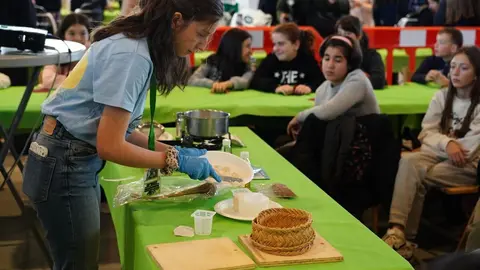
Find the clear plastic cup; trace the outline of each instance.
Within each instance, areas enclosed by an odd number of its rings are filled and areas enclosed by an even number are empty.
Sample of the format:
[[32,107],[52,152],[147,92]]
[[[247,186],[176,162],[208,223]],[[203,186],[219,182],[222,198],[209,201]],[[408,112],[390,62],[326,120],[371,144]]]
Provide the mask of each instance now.
[[194,224],[195,234],[200,235],[210,235],[212,230],[213,216],[217,213],[213,211],[201,210],[197,210],[191,215],[194,219]]

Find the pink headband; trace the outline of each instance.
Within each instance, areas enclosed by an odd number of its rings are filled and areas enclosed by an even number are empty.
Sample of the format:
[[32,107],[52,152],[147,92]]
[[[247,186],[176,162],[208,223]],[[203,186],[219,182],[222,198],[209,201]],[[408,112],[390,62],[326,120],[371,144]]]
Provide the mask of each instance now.
[[331,39],[335,39],[344,41],[346,43],[351,47],[353,48],[353,44],[352,43],[349,39],[344,36],[340,36],[336,35],[337,36],[332,36]]

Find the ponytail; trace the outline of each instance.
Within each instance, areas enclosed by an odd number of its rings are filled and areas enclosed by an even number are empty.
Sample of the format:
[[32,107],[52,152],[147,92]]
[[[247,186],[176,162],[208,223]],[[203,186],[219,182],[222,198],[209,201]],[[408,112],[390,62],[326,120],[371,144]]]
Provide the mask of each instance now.
[[273,31],[273,33],[279,33],[284,35],[290,42],[294,43],[298,41],[300,42],[299,52],[313,56],[315,53],[313,48],[315,40],[314,34],[310,31],[304,31],[299,28],[295,23],[285,23],[277,26]]

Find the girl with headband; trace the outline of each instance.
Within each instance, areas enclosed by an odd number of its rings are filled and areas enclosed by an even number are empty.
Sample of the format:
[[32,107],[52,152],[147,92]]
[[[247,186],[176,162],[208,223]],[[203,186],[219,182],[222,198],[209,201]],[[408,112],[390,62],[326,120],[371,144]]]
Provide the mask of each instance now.
[[372,114],[378,114],[380,111],[372,86],[368,78],[360,68],[362,57],[361,51],[357,42],[349,37],[336,35],[327,38],[322,45],[320,50],[320,54],[322,58],[322,71],[326,80],[316,91],[315,106],[301,112],[290,121],[287,128],[287,133],[295,139],[299,133],[302,125],[308,115],[313,114],[320,120],[332,120],[342,115],[351,115],[357,117]]

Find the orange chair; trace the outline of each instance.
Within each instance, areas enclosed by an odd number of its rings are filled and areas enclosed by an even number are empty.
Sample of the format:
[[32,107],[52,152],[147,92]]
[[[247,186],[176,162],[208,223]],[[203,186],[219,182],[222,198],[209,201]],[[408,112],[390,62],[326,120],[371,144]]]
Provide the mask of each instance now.
[[[249,32],[252,35],[253,39],[252,49],[255,51],[264,51],[267,53],[271,53],[273,50],[273,43],[271,39],[271,34],[275,27],[239,27],[239,28]],[[206,49],[208,51],[216,51],[220,43],[221,38],[225,32],[229,30],[234,27],[223,26],[225,27],[218,27],[212,37]],[[323,39],[313,27],[307,26],[299,26],[300,29],[312,32],[315,38],[314,48],[317,61],[321,61],[318,52],[323,41]],[[192,53],[190,56],[190,63],[193,68],[195,61],[195,55]]]
[[[479,186],[477,185],[471,185],[473,186],[456,187],[452,187],[439,189],[445,194],[450,195],[454,195],[459,196],[457,195],[467,196],[476,195],[477,200],[480,194],[479,191]],[[474,216],[474,211],[472,211],[469,216],[469,218],[463,232],[461,237],[457,245],[457,251],[459,251],[464,248],[470,229],[470,225],[472,224]],[[475,202],[476,204],[476,199]]]
[[[391,85],[393,76],[393,49],[405,49],[406,53],[409,57],[409,70],[412,75],[416,69],[416,62],[415,51],[419,48],[434,48],[436,41],[436,36],[442,27],[367,27],[362,28],[369,38],[369,47],[376,49],[386,49],[387,51],[386,63],[387,81],[389,85]],[[464,35],[464,44],[480,46],[480,28],[466,27],[457,27]]]
[[[416,67],[416,57],[415,53],[418,48],[433,48],[436,41],[436,36],[442,27],[364,27],[363,29],[369,38],[369,47],[376,49],[387,49],[386,66],[386,75],[388,84],[391,85],[393,78],[393,63],[394,59],[393,54],[393,49],[404,49],[409,57],[409,70],[410,74],[414,74]],[[273,44],[271,40],[271,33],[275,27],[242,27],[242,29],[249,31],[256,41],[261,41],[262,44],[254,44],[253,50],[263,50],[269,53],[273,50]],[[456,27],[461,30],[464,36],[464,44],[480,46],[480,28],[476,27]],[[219,27],[214,34],[212,39],[208,46],[207,50],[216,51],[223,33],[232,28],[230,27]],[[301,30],[310,30],[315,36],[315,50],[317,52],[321,45],[323,39],[313,27],[301,26]],[[191,66],[194,66],[194,53],[190,57]],[[320,61],[320,56],[316,52],[316,58]]]

